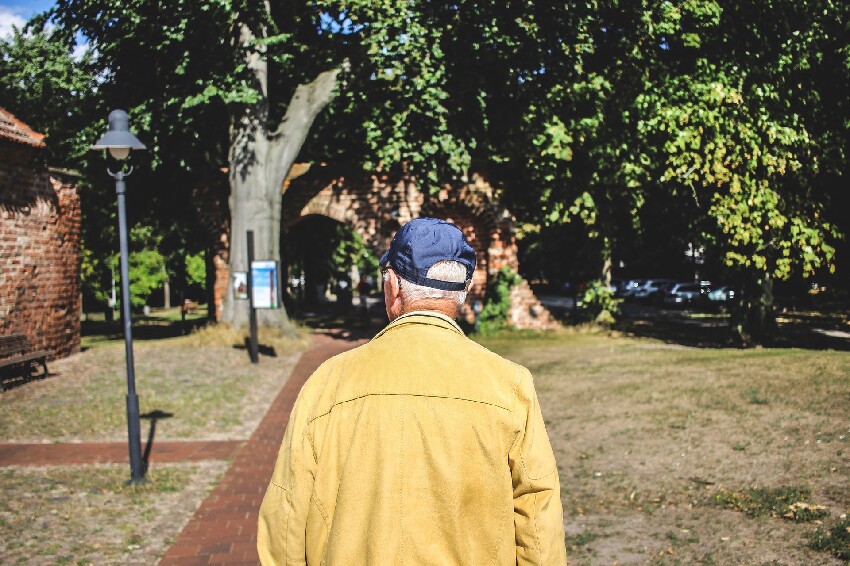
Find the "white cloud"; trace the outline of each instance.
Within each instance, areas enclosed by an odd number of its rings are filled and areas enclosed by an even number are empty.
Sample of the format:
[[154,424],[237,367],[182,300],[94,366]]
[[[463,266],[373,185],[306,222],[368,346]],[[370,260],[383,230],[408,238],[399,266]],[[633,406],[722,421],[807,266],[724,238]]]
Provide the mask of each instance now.
[[7,38],[12,36],[12,25],[20,29],[26,24],[26,19],[20,15],[20,13],[9,8],[0,6],[0,38]]
[[72,54],[72,58],[76,61],[80,61],[85,53],[89,48],[88,43],[77,43],[74,48]]

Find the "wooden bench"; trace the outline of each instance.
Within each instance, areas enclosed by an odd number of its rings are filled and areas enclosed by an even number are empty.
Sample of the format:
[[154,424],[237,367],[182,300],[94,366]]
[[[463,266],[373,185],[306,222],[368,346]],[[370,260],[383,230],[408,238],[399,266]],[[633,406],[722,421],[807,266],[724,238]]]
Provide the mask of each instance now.
[[[45,378],[48,374],[46,358],[52,354],[47,351],[32,351],[27,336],[20,334],[0,335],[0,370],[10,369],[12,374],[20,375],[26,380],[33,379],[33,362],[37,362],[43,367],[43,374],[37,377]],[[5,370],[0,376],[5,389]]]
[[183,313],[193,313],[197,312],[200,307],[200,304],[196,302],[189,299],[185,299],[183,303]]

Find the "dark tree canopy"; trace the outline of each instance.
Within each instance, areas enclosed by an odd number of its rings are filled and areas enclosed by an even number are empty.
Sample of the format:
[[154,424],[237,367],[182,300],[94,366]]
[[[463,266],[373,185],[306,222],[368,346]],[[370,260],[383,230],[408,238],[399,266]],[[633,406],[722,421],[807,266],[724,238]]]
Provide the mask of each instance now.
[[[850,8],[844,3],[823,0],[720,3],[714,0],[649,3],[589,1],[575,3],[400,0],[292,3],[239,0],[175,0],[166,8],[151,0],[120,4],[103,0],[62,0],[43,18],[58,26],[52,33],[4,44],[3,66],[18,81],[7,96],[20,96],[47,128],[71,138],[89,121],[104,120],[107,108],[125,106],[150,150],[145,207],[162,227],[174,223],[179,245],[191,247],[191,196],[199,187],[229,185],[235,268],[242,268],[240,235],[248,224],[257,223],[267,255],[278,254],[279,210],[280,185],[293,160],[358,163],[368,170],[403,170],[417,177],[426,189],[463,181],[472,171],[484,173],[533,235],[545,232],[546,254],[556,253],[565,233],[584,239],[581,256],[605,281],[619,261],[654,249],[663,224],[665,250],[697,246],[744,289],[740,311],[760,312],[762,326],[772,281],[833,272],[842,233],[847,233],[846,192],[850,71]],[[40,89],[83,111],[77,122],[45,106],[44,117],[37,114],[38,95],[20,95],[34,68],[24,62],[24,50],[56,63],[35,79]],[[91,42],[91,54],[75,62],[68,55],[78,33]],[[558,232],[557,226],[569,223],[579,226]]]

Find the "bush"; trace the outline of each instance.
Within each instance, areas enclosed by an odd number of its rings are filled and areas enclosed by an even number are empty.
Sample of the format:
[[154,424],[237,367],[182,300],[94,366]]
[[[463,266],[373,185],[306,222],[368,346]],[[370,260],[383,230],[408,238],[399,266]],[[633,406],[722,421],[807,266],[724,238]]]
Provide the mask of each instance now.
[[482,334],[487,334],[504,328],[508,320],[511,303],[511,289],[522,281],[521,277],[510,268],[506,267],[499,270],[487,285],[487,300],[481,312],[478,316],[479,330]]
[[599,281],[595,281],[586,288],[580,299],[581,305],[588,318],[599,324],[608,325],[615,323],[615,316],[620,313],[620,306],[622,299],[615,298],[614,294],[610,287],[605,285]]

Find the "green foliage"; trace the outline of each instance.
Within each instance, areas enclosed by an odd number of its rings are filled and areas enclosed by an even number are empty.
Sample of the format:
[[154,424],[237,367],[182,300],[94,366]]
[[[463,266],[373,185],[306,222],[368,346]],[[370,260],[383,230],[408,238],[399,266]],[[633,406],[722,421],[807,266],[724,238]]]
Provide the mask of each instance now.
[[672,78],[662,87],[639,97],[636,105],[645,117],[637,123],[644,140],[651,140],[660,168],[659,182],[674,194],[690,194],[708,219],[701,237],[723,253],[726,265],[731,268],[763,272],[776,279],[787,279],[795,270],[808,277],[821,269],[834,270],[834,242],[838,235],[834,225],[824,220],[822,204],[799,198],[797,193],[807,181],[802,175],[803,162],[814,147],[812,138],[797,114],[777,114],[770,106],[779,96],[774,85],[753,83],[744,70],[727,65],[716,65],[701,59],[694,74]]
[[487,286],[487,300],[478,316],[480,332],[485,335],[504,328],[509,318],[511,302],[511,289],[522,281],[522,277],[508,267],[503,267],[492,277]]
[[77,158],[91,146],[92,127],[89,112],[95,108],[94,96],[98,91],[94,68],[95,56],[90,48],[75,55],[73,44],[69,44],[59,29],[49,30],[36,22],[25,31],[14,29],[8,39],[0,38],[0,98],[4,107],[38,132],[44,133],[50,165],[75,166]]
[[197,285],[202,287],[206,285],[206,264],[204,254],[203,252],[195,254],[187,255],[184,260],[185,264],[186,283],[189,285]]
[[360,273],[378,273],[378,259],[359,234],[340,224],[335,225],[336,232],[335,237],[336,245],[331,255],[331,272],[349,271],[351,266],[356,266]]
[[378,5],[370,1],[348,3],[352,17],[369,23],[369,33],[363,35],[364,48],[374,69],[375,93],[387,93],[389,106],[378,109],[364,123],[367,143],[374,153],[374,159],[365,164],[367,171],[379,165],[405,164],[421,174],[426,185],[437,188],[441,182],[440,164],[448,171],[459,172],[468,168],[470,161],[469,144],[474,142],[452,128],[449,95],[447,88],[449,62],[440,45],[445,30],[434,26],[430,9],[425,3],[414,3],[398,0]]
[[[139,308],[145,305],[149,296],[153,291],[162,287],[167,278],[165,266],[165,258],[157,249],[161,239],[155,234],[150,226],[138,226],[131,229],[129,236],[131,250],[128,257],[129,277],[129,283],[132,308]],[[114,275],[116,285],[120,285],[120,257],[119,253],[113,253],[105,259],[104,263],[109,271]],[[96,290],[96,296],[102,300],[106,298],[111,289],[102,287]]]
[[622,299],[616,298],[613,292],[609,286],[600,281],[595,281],[587,286],[580,299],[580,305],[588,317],[595,322],[604,325],[609,325],[615,323],[615,317],[619,314]]
[[101,258],[85,245],[85,241],[83,241],[81,247],[81,284],[83,293],[94,298],[99,304],[105,304],[109,300],[111,291],[110,282],[103,281],[102,274],[109,270],[108,261]]
[[807,522],[824,518],[829,515],[829,510],[824,506],[807,503],[811,493],[809,489],[793,486],[776,488],[752,488],[742,492],[737,492],[726,490],[720,490],[715,497],[715,502],[720,506],[737,511],[754,517],[767,516],[774,516],[783,518],[796,522]]
[[[134,309],[145,305],[149,296],[154,290],[161,288],[167,277],[165,270],[165,258],[156,250],[142,250],[129,254],[129,269],[131,302]],[[117,262],[113,262],[113,266],[117,267]]]
[[[412,172],[430,190],[466,181],[469,171],[484,171],[518,219],[547,228],[571,223],[594,267],[613,265],[651,247],[697,244],[738,280],[785,279],[833,272],[836,266],[841,233],[847,231],[845,190],[850,136],[850,54],[845,23],[850,17],[847,2],[720,3],[716,0],[674,2],[506,3],[345,0],[282,6],[229,0],[180,1],[164,12],[154,0],[118,4],[104,0],[60,0],[46,19],[57,27],[30,40],[20,35],[3,48],[0,75],[14,77],[0,87],[10,106],[24,108],[51,137],[67,131],[63,158],[78,154],[102,126],[109,107],[124,106],[149,150],[151,171],[133,179],[150,188],[138,222],[158,226],[164,253],[203,248],[191,220],[191,190],[220,182],[222,163],[233,167],[255,163],[250,143],[244,152],[229,152],[231,120],[241,117],[263,124],[261,132],[272,136],[296,87],[348,59],[352,67],[341,76],[335,103],[317,119],[298,159],[363,164],[367,170]],[[94,255],[103,257],[110,246],[96,231],[111,224],[108,207],[96,205],[106,185],[90,177],[92,206],[84,206],[84,238]],[[93,48],[77,62],[69,55],[76,34],[84,34]],[[268,89],[259,84],[249,60],[268,62]],[[81,170],[102,173],[103,163],[92,159],[92,167],[83,159]],[[665,243],[653,242],[652,231],[663,224]],[[255,40],[239,42],[240,32],[249,32]]]

